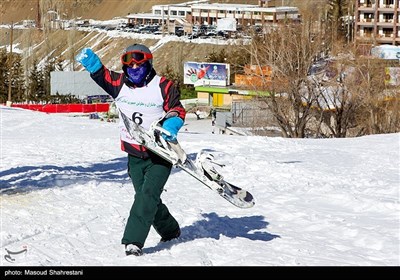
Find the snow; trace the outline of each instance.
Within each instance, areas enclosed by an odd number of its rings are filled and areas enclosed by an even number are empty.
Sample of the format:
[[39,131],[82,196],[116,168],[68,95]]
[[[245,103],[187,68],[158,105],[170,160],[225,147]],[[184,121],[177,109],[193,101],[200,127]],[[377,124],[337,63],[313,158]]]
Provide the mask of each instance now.
[[[227,164],[222,170],[227,180],[250,191],[255,197],[256,205],[249,209],[237,208],[178,169],[174,168],[161,197],[180,224],[183,233],[179,239],[159,244],[160,236],[152,229],[145,244],[143,257],[125,256],[121,240],[124,228],[133,199],[134,191],[126,172],[126,154],[121,151],[117,124],[91,119],[87,116],[47,114],[14,108],[0,107],[1,155],[0,183],[1,201],[1,266],[323,266],[399,266],[399,232],[400,134],[375,135],[356,138],[338,139],[292,139],[251,136],[240,136],[212,133],[211,119],[197,120],[195,116],[189,114],[179,136],[180,143],[190,157],[194,156],[203,148],[214,152],[217,161]],[[23,253],[11,255],[14,261],[6,258],[8,251],[17,252],[26,249]]]
[[[111,38],[125,38],[129,39],[138,40],[152,39],[159,40],[155,46],[149,46],[150,50],[154,52],[163,45],[169,42],[182,42],[196,44],[204,44],[227,45],[227,46],[237,44],[247,44],[251,41],[247,38],[237,39],[223,39],[218,37],[212,38],[202,38],[190,39],[186,36],[179,37],[175,35],[161,34],[156,35],[154,34],[145,34],[123,31],[125,30],[109,30],[99,29],[92,27],[76,27],[76,30],[81,31],[87,32],[89,36],[89,34],[96,31],[97,36],[91,39],[92,41],[97,39],[98,36],[105,34]],[[100,21],[90,20],[91,24],[104,25],[115,26],[121,23],[121,19],[112,19],[114,20]],[[23,49],[20,48],[20,44],[13,44],[13,53],[23,53]],[[14,28],[17,29],[29,29],[21,25],[15,25]],[[5,47],[8,52],[10,49],[10,45],[4,44],[6,45],[0,45],[0,47]],[[1,25],[0,23],[0,28],[8,29],[11,27],[8,25]],[[100,42],[91,45],[92,49],[96,45],[102,43]],[[65,29],[73,29],[72,27]]]

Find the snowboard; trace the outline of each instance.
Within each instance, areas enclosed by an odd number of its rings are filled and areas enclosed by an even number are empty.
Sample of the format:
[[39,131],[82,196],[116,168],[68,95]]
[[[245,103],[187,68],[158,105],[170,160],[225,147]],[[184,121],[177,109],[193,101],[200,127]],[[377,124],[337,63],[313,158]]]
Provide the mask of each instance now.
[[214,156],[210,153],[208,153],[203,150],[198,153],[195,160],[190,159],[177,141],[166,141],[161,135],[162,132],[169,136],[169,132],[163,129],[160,124],[160,120],[154,122],[148,131],[133,121],[120,110],[120,115],[127,130],[132,138],[152,152],[170,162],[175,166],[181,169],[210,189],[237,207],[242,208],[249,208],[254,206],[255,202],[251,193],[224,180],[223,176],[215,169],[215,166],[224,166],[214,161]]

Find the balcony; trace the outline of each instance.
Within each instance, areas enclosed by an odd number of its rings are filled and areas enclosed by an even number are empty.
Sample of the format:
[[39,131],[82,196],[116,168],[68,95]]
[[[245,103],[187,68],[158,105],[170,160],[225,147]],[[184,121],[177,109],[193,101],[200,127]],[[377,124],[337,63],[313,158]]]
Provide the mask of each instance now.
[[371,3],[366,4],[368,3],[362,3],[364,4],[360,4],[359,8],[375,8],[375,4],[369,4]]
[[360,22],[366,23],[364,22],[368,23],[372,23],[376,21],[372,18],[361,18]]
[[382,20],[376,23],[378,24],[376,25],[381,26],[387,26],[392,27],[394,25],[394,21],[392,19],[391,21],[387,20]]
[[362,7],[358,8],[358,11],[361,13],[374,13],[375,11],[375,9],[370,7],[360,8]]
[[379,7],[378,10],[381,11],[394,11],[394,5],[383,5]]
[[373,37],[373,33],[364,33],[362,34],[361,34],[357,37],[364,38],[372,38]]
[[388,43],[393,42],[393,41],[395,37],[393,33],[390,34],[388,33],[384,34],[378,34],[376,37],[377,41],[380,43]]

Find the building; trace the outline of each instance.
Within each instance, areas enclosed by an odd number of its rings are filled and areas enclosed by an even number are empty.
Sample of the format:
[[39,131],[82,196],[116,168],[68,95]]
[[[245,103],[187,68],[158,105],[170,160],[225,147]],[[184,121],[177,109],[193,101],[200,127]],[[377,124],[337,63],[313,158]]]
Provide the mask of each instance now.
[[86,99],[90,96],[103,96],[100,98],[109,98],[109,95],[98,85],[91,78],[89,72],[85,71],[51,71],[50,74],[50,87],[51,95],[55,95],[58,94],[63,95],[67,95],[71,94],[81,99]]
[[400,45],[400,0],[357,0],[355,10],[355,39],[357,44],[371,44],[376,45],[385,44]]
[[208,0],[203,0],[167,5],[153,5],[151,14],[131,14],[127,16],[128,21],[128,25],[147,24],[165,24],[169,21],[178,20],[184,20],[192,25],[217,25],[218,19],[227,18],[232,18],[236,19],[237,23],[244,26],[272,24],[289,21],[300,21],[300,15],[297,7],[268,7],[268,0],[260,0],[258,5],[238,4],[226,4],[216,3],[210,4]]
[[272,24],[276,24],[281,22],[292,21],[299,21],[300,17],[299,12],[297,7],[268,7],[265,1],[259,1],[259,5],[235,4],[224,4],[220,3],[206,4],[205,3],[192,5],[191,18],[188,20],[195,25],[217,25],[218,19],[225,18],[234,18],[239,25],[246,26]]

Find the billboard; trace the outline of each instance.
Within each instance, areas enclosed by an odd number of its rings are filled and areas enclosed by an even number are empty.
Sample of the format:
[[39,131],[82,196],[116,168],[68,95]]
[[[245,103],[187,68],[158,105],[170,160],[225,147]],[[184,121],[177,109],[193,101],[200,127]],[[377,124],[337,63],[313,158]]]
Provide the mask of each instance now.
[[398,86],[400,85],[400,67],[386,67],[385,70],[385,84],[389,85]]
[[399,60],[400,58],[400,48],[399,46],[389,45],[381,45],[372,48],[371,51],[372,56],[374,56],[383,59],[394,59]]
[[184,62],[184,84],[191,84],[195,86],[226,86],[230,84],[229,75],[230,77],[230,71],[229,64],[221,63],[216,63],[194,62]]

